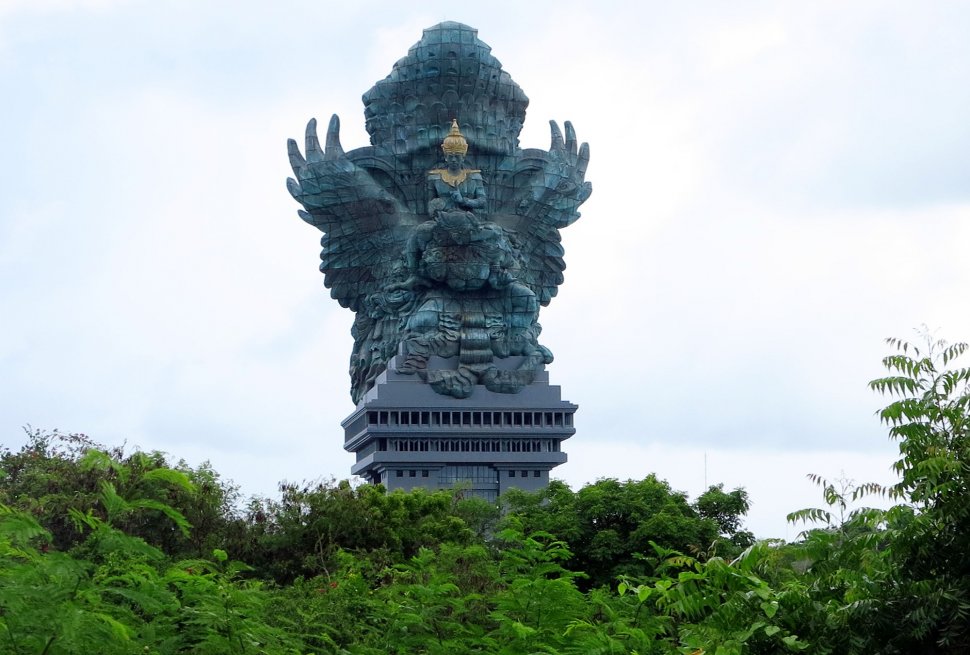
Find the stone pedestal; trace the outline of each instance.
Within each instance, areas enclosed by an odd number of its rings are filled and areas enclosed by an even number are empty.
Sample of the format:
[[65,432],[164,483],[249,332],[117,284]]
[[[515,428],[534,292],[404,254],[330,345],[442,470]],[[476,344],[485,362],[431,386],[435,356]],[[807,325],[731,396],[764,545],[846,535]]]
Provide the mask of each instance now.
[[[469,398],[459,399],[437,394],[416,375],[405,375],[394,372],[403,361],[398,355],[342,425],[345,431],[344,449],[357,455],[351,472],[375,484],[382,483],[388,490],[417,488],[440,489],[461,486],[471,494],[490,500],[512,487],[528,490],[540,489],[548,483],[550,470],[568,459],[560,443],[575,433],[573,417],[578,406],[561,399],[560,387],[548,384],[548,372],[539,371],[534,382],[517,394],[494,393],[479,385]],[[428,366],[433,369],[445,368],[455,363],[433,357]],[[519,358],[501,360],[505,366],[515,368]]]

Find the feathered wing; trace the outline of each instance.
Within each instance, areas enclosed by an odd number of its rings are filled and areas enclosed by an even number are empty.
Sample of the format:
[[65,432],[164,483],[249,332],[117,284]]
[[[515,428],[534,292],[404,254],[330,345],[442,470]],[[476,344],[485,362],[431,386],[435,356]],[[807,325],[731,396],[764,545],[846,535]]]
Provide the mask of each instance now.
[[331,120],[325,149],[321,150],[314,120],[307,126],[306,159],[301,155],[295,141],[289,141],[290,160],[296,177],[286,181],[290,192],[306,209],[299,212],[300,217],[323,232],[320,270],[324,273],[324,283],[331,291],[331,296],[343,306],[357,312],[364,310],[367,297],[377,292],[395,275],[395,268],[411,228],[423,220],[412,211],[413,203],[396,179],[394,161],[390,154],[373,147],[362,148],[344,154],[339,142],[339,120],[335,115]]
[[322,222],[319,214],[300,211],[300,217],[323,230],[320,269],[324,276],[324,284],[339,303],[355,312],[366,311],[365,302],[368,297],[379,291],[399,273],[396,271],[414,216],[401,210],[399,203],[384,198],[358,199],[342,209],[339,220]]
[[556,123],[551,121],[552,143],[549,151],[531,149],[519,151],[513,159],[499,166],[496,181],[495,211],[491,220],[514,232],[521,257],[519,279],[533,290],[542,305],[548,305],[563,280],[565,265],[560,229],[569,225],[579,218],[578,208],[591,194],[591,184],[584,180],[590,150],[585,142],[578,148],[572,124],[565,122],[566,137],[565,141]]
[[314,119],[307,126],[305,159],[295,142],[289,141],[290,162],[296,177],[286,180],[289,191],[305,208],[298,213],[303,219],[323,232],[320,269],[333,298],[357,314],[352,331],[355,342],[350,364],[352,398],[357,403],[374,382],[396,350],[401,338],[399,315],[408,309],[409,295],[404,292],[385,292],[389,283],[401,281],[403,274],[401,263],[404,246],[413,227],[425,219],[414,210],[420,204],[413,187],[403,184],[398,173],[399,167],[392,154],[382,148],[366,147],[345,154],[339,142],[339,120],[335,115],[330,121],[325,148],[321,149]]

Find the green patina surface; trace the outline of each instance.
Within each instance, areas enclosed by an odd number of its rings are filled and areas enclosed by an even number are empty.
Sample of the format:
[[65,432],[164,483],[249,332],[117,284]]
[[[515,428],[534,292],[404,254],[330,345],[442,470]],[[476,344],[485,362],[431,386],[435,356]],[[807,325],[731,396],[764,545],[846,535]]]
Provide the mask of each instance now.
[[[312,119],[306,128],[305,157],[294,140],[289,141],[289,157],[295,176],[287,181],[289,191],[304,207],[299,216],[323,232],[320,270],[334,299],[357,314],[352,330],[355,342],[350,364],[352,398],[357,403],[399,352],[405,356],[397,371],[416,374],[439,393],[460,398],[469,396],[477,383],[497,392],[516,393],[531,382],[537,370],[553,360],[551,352],[539,343],[539,307],[549,303],[563,280],[564,263],[559,231],[579,218],[578,207],[589,197],[592,185],[584,180],[590,153],[586,144],[578,145],[573,127],[566,121],[563,132],[551,121],[552,142],[549,150],[520,149],[518,139],[529,100],[472,28],[447,21],[425,30],[421,41],[363,96],[370,146],[344,152],[339,140],[339,119],[333,115],[322,146]],[[434,367],[432,357],[453,358],[455,366]],[[497,359],[517,357],[515,367],[497,366]]]

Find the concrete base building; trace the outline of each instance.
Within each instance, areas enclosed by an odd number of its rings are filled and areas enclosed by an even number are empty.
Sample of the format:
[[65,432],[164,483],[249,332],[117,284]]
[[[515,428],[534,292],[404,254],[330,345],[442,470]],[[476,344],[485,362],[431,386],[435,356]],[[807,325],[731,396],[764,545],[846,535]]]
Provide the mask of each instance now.
[[[357,455],[352,473],[390,490],[418,488],[439,489],[462,485],[472,494],[491,501],[510,488],[536,490],[547,486],[550,469],[568,460],[560,444],[575,433],[573,416],[578,406],[561,399],[560,387],[548,384],[548,372],[540,371],[534,382],[517,394],[494,393],[479,384],[469,398],[458,399],[436,393],[417,376],[395,373],[400,355],[378,379],[374,387],[363,397],[356,410],[342,424],[345,431],[344,449]],[[449,361],[434,357],[429,365],[435,368],[447,367]],[[509,358],[508,365],[513,366],[516,358]]]

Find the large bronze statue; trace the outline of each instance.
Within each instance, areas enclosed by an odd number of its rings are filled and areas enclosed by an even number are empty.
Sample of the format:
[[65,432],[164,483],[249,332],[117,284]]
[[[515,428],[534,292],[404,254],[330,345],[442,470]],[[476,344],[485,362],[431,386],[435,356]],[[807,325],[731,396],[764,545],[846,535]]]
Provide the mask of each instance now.
[[548,304],[563,280],[564,263],[559,230],[579,218],[578,207],[590,196],[591,184],[583,180],[590,155],[586,143],[578,147],[573,127],[565,122],[565,138],[553,121],[551,150],[520,149],[517,142],[529,101],[470,27],[448,21],[425,30],[423,38],[393,68],[392,73],[364,95],[366,125],[373,145],[345,153],[340,145],[338,117],[332,116],[322,149],[313,119],[306,128],[305,159],[294,140],[289,141],[289,157],[296,178],[287,180],[289,192],[306,208],[299,216],[323,232],[320,268],[333,297],[357,314],[352,330],[355,343],[350,365],[353,401],[358,402],[398,353],[397,372],[417,374],[437,392],[459,398],[469,397],[478,383],[495,392],[514,393],[531,383],[537,370],[553,360],[550,351],[539,344],[538,307]]

